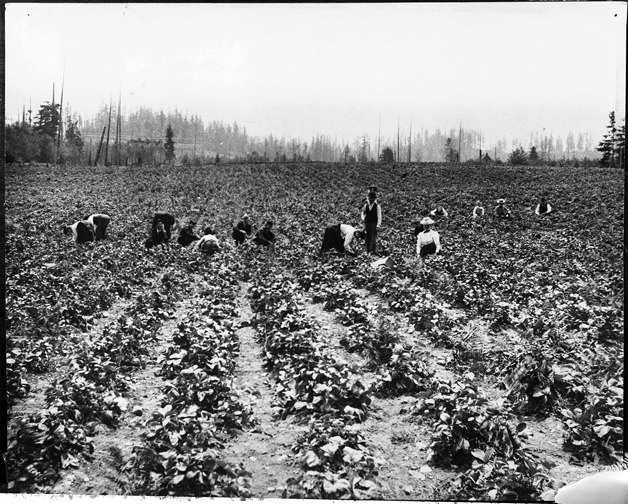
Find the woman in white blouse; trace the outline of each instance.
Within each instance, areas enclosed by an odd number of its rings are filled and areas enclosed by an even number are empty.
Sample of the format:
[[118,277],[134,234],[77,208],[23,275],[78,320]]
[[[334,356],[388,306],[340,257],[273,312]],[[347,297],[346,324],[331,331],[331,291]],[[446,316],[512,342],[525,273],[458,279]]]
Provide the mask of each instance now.
[[426,217],[420,222],[423,226],[423,230],[417,236],[417,255],[422,259],[426,256],[432,254],[438,254],[441,250],[439,234],[431,228],[434,222],[431,218]]

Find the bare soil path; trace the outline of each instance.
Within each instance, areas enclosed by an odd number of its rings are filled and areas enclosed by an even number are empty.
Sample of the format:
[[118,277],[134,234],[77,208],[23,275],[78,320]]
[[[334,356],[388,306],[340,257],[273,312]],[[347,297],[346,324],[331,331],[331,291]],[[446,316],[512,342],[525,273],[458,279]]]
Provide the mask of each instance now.
[[237,332],[240,343],[240,353],[237,360],[234,382],[235,389],[247,392],[253,401],[252,407],[259,424],[234,438],[226,444],[223,452],[225,460],[234,463],[242,462],[246,470],[251,473],[251,491],[254,498],[278,498],[286,487],[287,480],[298,475],[300,471],[294,463],[291,447],[299,433],[307,430],[306,425],[300,425],[290,418],[282,420],[273,418],[271,377],[263,368],[262,348],[255,338],[255,330],[249,325],[253,315],[247,294],[250,286],[244,282],[237,300],[237,308],[240,315],[236,321],[240,326]]

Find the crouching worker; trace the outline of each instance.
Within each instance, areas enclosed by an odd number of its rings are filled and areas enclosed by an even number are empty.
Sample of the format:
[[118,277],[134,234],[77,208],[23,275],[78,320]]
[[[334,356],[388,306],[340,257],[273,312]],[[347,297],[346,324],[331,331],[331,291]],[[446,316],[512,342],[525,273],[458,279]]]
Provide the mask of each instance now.
[[241,222],[240,220],[234,228],[233,227],[232,237],[235,241],[236,245],[240,245],[244,243],[245,239],[251,234],[252,230],[252,226],[249,220],[249,216],[247,214],[243,214]]
[[417,255],[423,260],[428,255],[437,255],[441,250],[439,234],[431,228],[434,222],[431,218],[427,217],[420,221],[424,229],[417,236]]
[[96,233],[93,224],[87,220],[80,220],[71,225],[67,225],[62,228],[65,235],[72,235],[75,243],[75,245],[81,245],[85,243],[95,241]]
[[175,217],[171,214],[164,212],[156,212],[154,215],[151,228],[152,229],[156,228],[158,222],[162,222],[166,233],[167,239],[166,241],[169,241],[171,237],[172,228],[175,224]]
[[180,229],[179,235],[177,241],[180,245],[185,247],[195,241],[200,240],[200,237],[196,233],[194,229],[196,223],[194,220],[190,220],[188,224]]
[[494,214],[497,218],[504,219],[510,219],[512,218],[510,210],[505,206],[505,200],[503,199],[499,199],[497,200],[496,201],[497,205],[494,209]]
[[154,246],[167,244],[170,238],[167,231],[167,228],[161,220],[158,220],[154,225],[151,230],[151,236],[146,240],[145,245],[148,250]]
[[545,197],[542,197],[539,204],[536,206],[535,210],[535,214],[538,215],[548,215],[552,213],[552,207],[547,201]]
[[106,238],[106,230],[110,222],[110,217],[105,214],[92,214],[92,215],[84,217],[84,220],[90,222],[95,229],[95,240],[98,241]]
[[253,241],[259,245],[269,247],[273,245],[275,240],[275,235],[272,231],[273,222],[269,220],[265,223],[264,227],[260,228],[257,232]]
[[205,254],[210,256],[216,253],[221,251],[220,244],[211,227],[206,227],[204,230],[204,234],[197,242],[195,246],[199,251]]
[[321,248],[319,252],[319,256],[322,256],[324,252],[334,249],[341,254],[347,254],[355,257],[357,254],[351,246],[354,238],[364,238],[364,233],[360,231],[356,231],[355,227],[345,224],[338,224],[326,227]]

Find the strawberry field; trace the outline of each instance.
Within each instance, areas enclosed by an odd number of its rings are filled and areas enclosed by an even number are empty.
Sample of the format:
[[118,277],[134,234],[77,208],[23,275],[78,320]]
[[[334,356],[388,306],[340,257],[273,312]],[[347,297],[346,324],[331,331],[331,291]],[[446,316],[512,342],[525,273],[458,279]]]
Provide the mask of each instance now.
[[[624,180],[618,170],[495,166],[274,164],[181,168],[8,167],[6,171],[6,340],[9,480],[11,492],[130,495],[445,500],[538,500],[550,496],[553,488],[620,460],[623,452],[623,340]],[[384,217],[377,244],[381,256],[391,256],[394,267],[374,269],[360,242],[357,257],[317,256],[325,226],[341,222],[357,226],[368,186],[375,184]],[[224,249],[210,258],[178,245],[144,249],[153,212],[167,209],[183,221],[192,207],[202,210],[198,226],[212,225]],[[437,224],[443,252],[422,265],[416,259],[415,223],[439,204],[448,209],[449,221]],[[77,250],[61,228],[97,210],[112,216],[107,239]],[[257,228],[271,218],[278,241],[270,251],[249,242],[235,248],[230,229],[246,211]],[[470,215],[477,199],[490,211],[498,198],[506,198],[514,219],[473,222]],[[545,195],[556,211],[550,216],[535,216],[534,206]]]

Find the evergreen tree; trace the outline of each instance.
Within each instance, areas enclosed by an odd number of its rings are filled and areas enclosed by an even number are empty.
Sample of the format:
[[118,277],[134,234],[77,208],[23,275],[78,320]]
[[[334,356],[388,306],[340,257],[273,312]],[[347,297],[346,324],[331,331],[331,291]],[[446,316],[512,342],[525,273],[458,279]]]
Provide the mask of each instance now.
[[457,150],[453,147],[453,143],[452,138],[447,138],[445,144],[445,160],[449,163],[453,163],[458,161],[458,154]]
[[616,144],[618,155],[619,167],[625,169],[625,123],[618,128],[616,140]]
[[35,130],[53,139],[56,139],[57,132],[60,122],[60,114],[59,109],[60,105],[58,104],[51,105],[49,102],[46,102],[41,105],[38,113],[38,117],[35,126]]
[[529,156],[529,160],[530,164],[538,164],[540,161],[540,157],[537,151],[537,150],[536,146],[532,146],[530,150]]
[[165,156],[166,161],[171,164],[174,162],[175,156],[175,149],[174,134],[172,128],[169,123],[166,129],[166,138],[164,146]]
[[602,166],[608,166],[613,167],[615,164],[615,159],[618,152],[616,144],[616,137],[617,131],[615,119],[615,112],[611,111],[609,115],[609,123],[607,126],[608,132],[603,135],[603,140],[598,144],[597,151],[602,153],[602,158],[600,162]]
[[508,163],[512,165],[523,165],[527,164],[528,160],[527,155],[525,151],[521,146],[512,151],[508,158]]
[[394,153],[390,147],[385,147],[382,151],[381,155],[380,156],[380,162],[389,163],[395,162],[394,161]]

